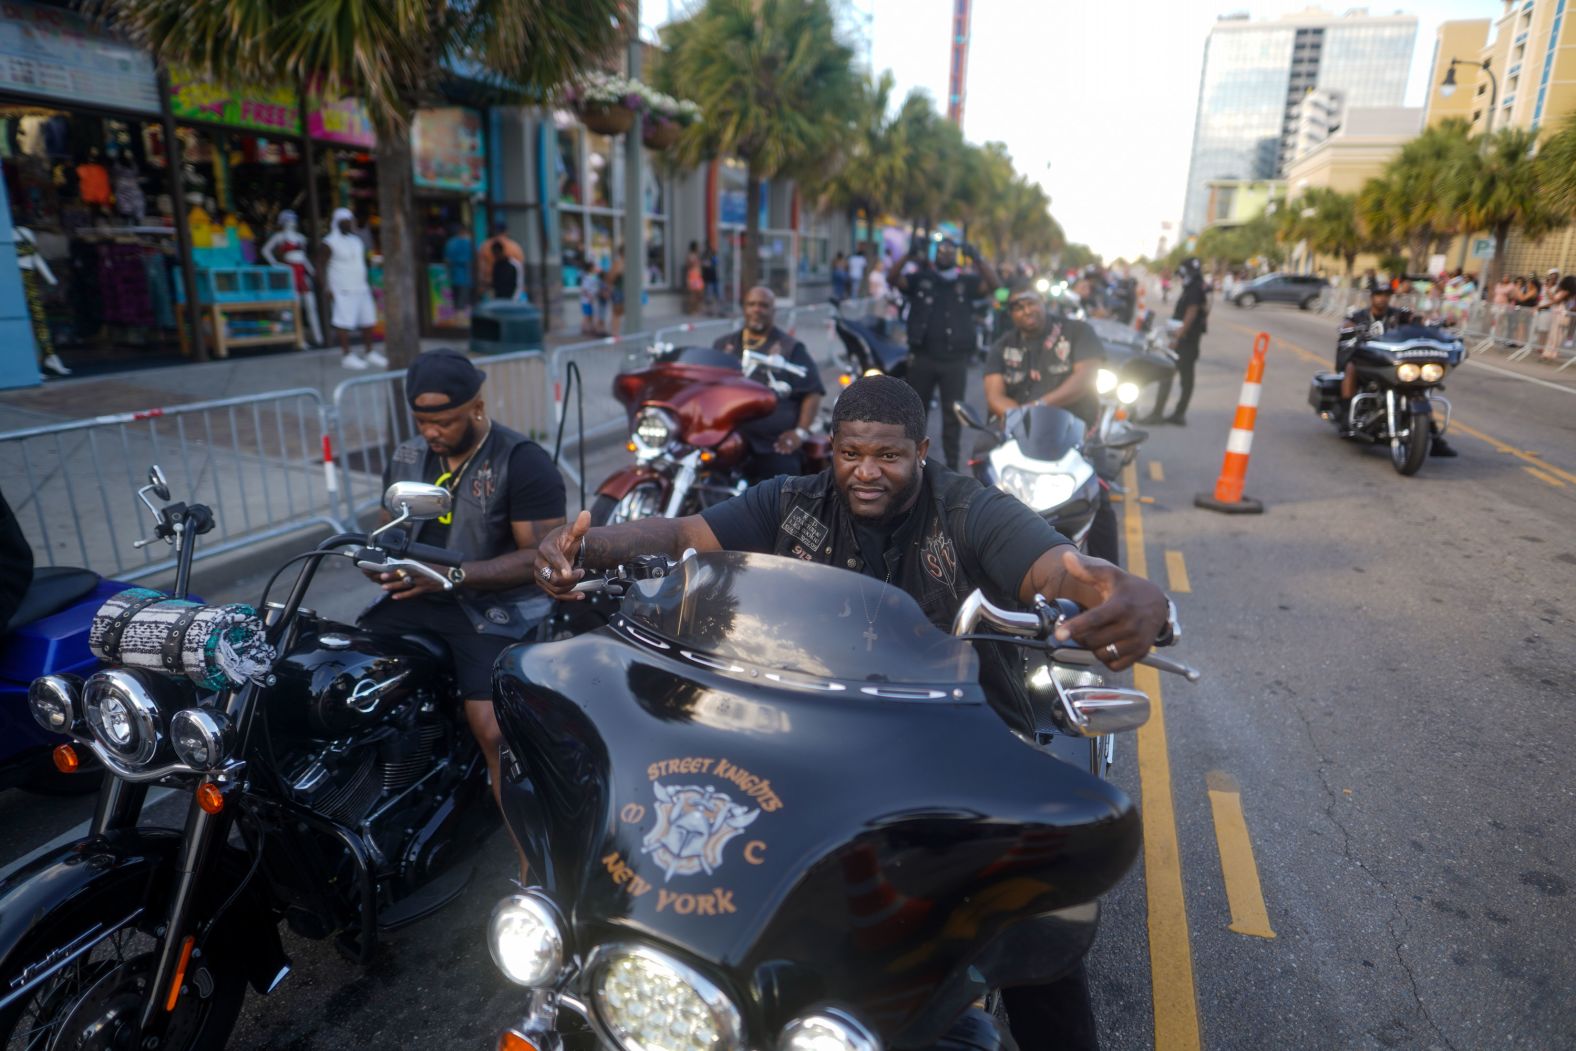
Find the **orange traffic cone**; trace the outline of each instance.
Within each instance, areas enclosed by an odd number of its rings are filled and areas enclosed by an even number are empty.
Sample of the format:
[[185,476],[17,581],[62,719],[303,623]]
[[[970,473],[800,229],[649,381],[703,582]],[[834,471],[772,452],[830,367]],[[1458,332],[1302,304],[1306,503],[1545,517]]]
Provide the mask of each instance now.
[[866,949],[880,948],[889,945],[900,937],[912,936],[914,926],[924,920],[933,906],[927,899],[915,899],[902,894],[883,873],[875,850],[866,844],[852,846],[842,857],[841,866],[856,945]]
[[1201,508],[1232,514],[1262,514],[1265,508],[1261,502],[1243,495],[1243,486],[1249,461],[1257,410],[1260,398],[1266,353],[1271,339],[1267,333],[1261,332],[1255,337],[1252,355],[1241,391],[1220,474],[1213,492],[1197,494],[1194,504]]

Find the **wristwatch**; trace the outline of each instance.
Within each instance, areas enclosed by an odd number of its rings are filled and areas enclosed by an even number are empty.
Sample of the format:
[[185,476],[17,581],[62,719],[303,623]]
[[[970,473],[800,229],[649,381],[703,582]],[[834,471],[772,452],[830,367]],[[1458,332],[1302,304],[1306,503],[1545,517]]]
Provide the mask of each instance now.
[[450,582],[455,586],[463,585],[466,575],[462,566],[456,566],[449,569],[447,575]]
[[802,442],[807,441],[810,436],[810,432],[804,427],[800,426],[795,428],[795,432]]

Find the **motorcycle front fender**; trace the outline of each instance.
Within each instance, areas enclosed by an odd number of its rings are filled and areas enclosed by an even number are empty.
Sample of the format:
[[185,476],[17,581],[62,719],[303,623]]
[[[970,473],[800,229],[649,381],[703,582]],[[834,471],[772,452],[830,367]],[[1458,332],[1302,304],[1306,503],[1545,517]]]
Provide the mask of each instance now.
[[645,482],[656,482],[661,485],[665,496],[671,484],[671,479],[666,475],[645,464],[636,464],[620,468],[601,483],[596,491],[598,495],[607,496],[616,501],[624,497],[639,484]]
[[[139,827],[115,832],[101,838],[80,840],[39,856],[0,882],[0,1006],[29,989],[33,983],[19,980],[24,969],[32,968],[64,945],[46,943],[64,937],[68,940],[126,919],[142,910],[138,923],[150,916],[156,921],[167,904],[183,839],[181,831]],[[227,913],[220,936],[247,947],[241,958],[253,987],[268,993],[290,967],[275,922],[251,893],[237,899]],[[245,870],[234,873],[238,880]]]

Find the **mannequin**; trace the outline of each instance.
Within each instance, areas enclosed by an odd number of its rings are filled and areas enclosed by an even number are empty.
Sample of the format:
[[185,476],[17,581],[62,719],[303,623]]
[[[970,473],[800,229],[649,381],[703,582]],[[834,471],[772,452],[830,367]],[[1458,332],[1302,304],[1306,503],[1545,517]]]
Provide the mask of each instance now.
[[278,228],[263,246],[261,254],[270,266],[288,265],[294,273],[295,289],[310,331],[313,346],[323,346],[323,335],[321,330],[313,284],[315,273],[305,248],[307,240],[299,230],[297,213],[289,209],[279,212]]
[[139,170],[129,154],[123,150],[116,157],[113,170],[113,190],[117,213],[139,225],[144,222],[146,211],[146,198],[141,186]]
[[29,228],[19,226],[15,228],[18,265],[22,275],[29,313],[38,350],[40,371],[62,376],[69,376],[72,372],[61,360],[54,348],[43,305],[39,280],[45,280],[52,286],[58,285],[58,281],[39,250],[35,235]]

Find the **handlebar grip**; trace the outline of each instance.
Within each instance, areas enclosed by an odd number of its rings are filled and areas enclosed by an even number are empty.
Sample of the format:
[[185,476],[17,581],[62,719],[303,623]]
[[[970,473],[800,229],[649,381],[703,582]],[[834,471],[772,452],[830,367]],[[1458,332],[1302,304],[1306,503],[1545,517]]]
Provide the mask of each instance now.
[[404,550],[405,557],[428,563],[450,567],[459,567],[464,559],[460,552],[445,548],[411,541]]

